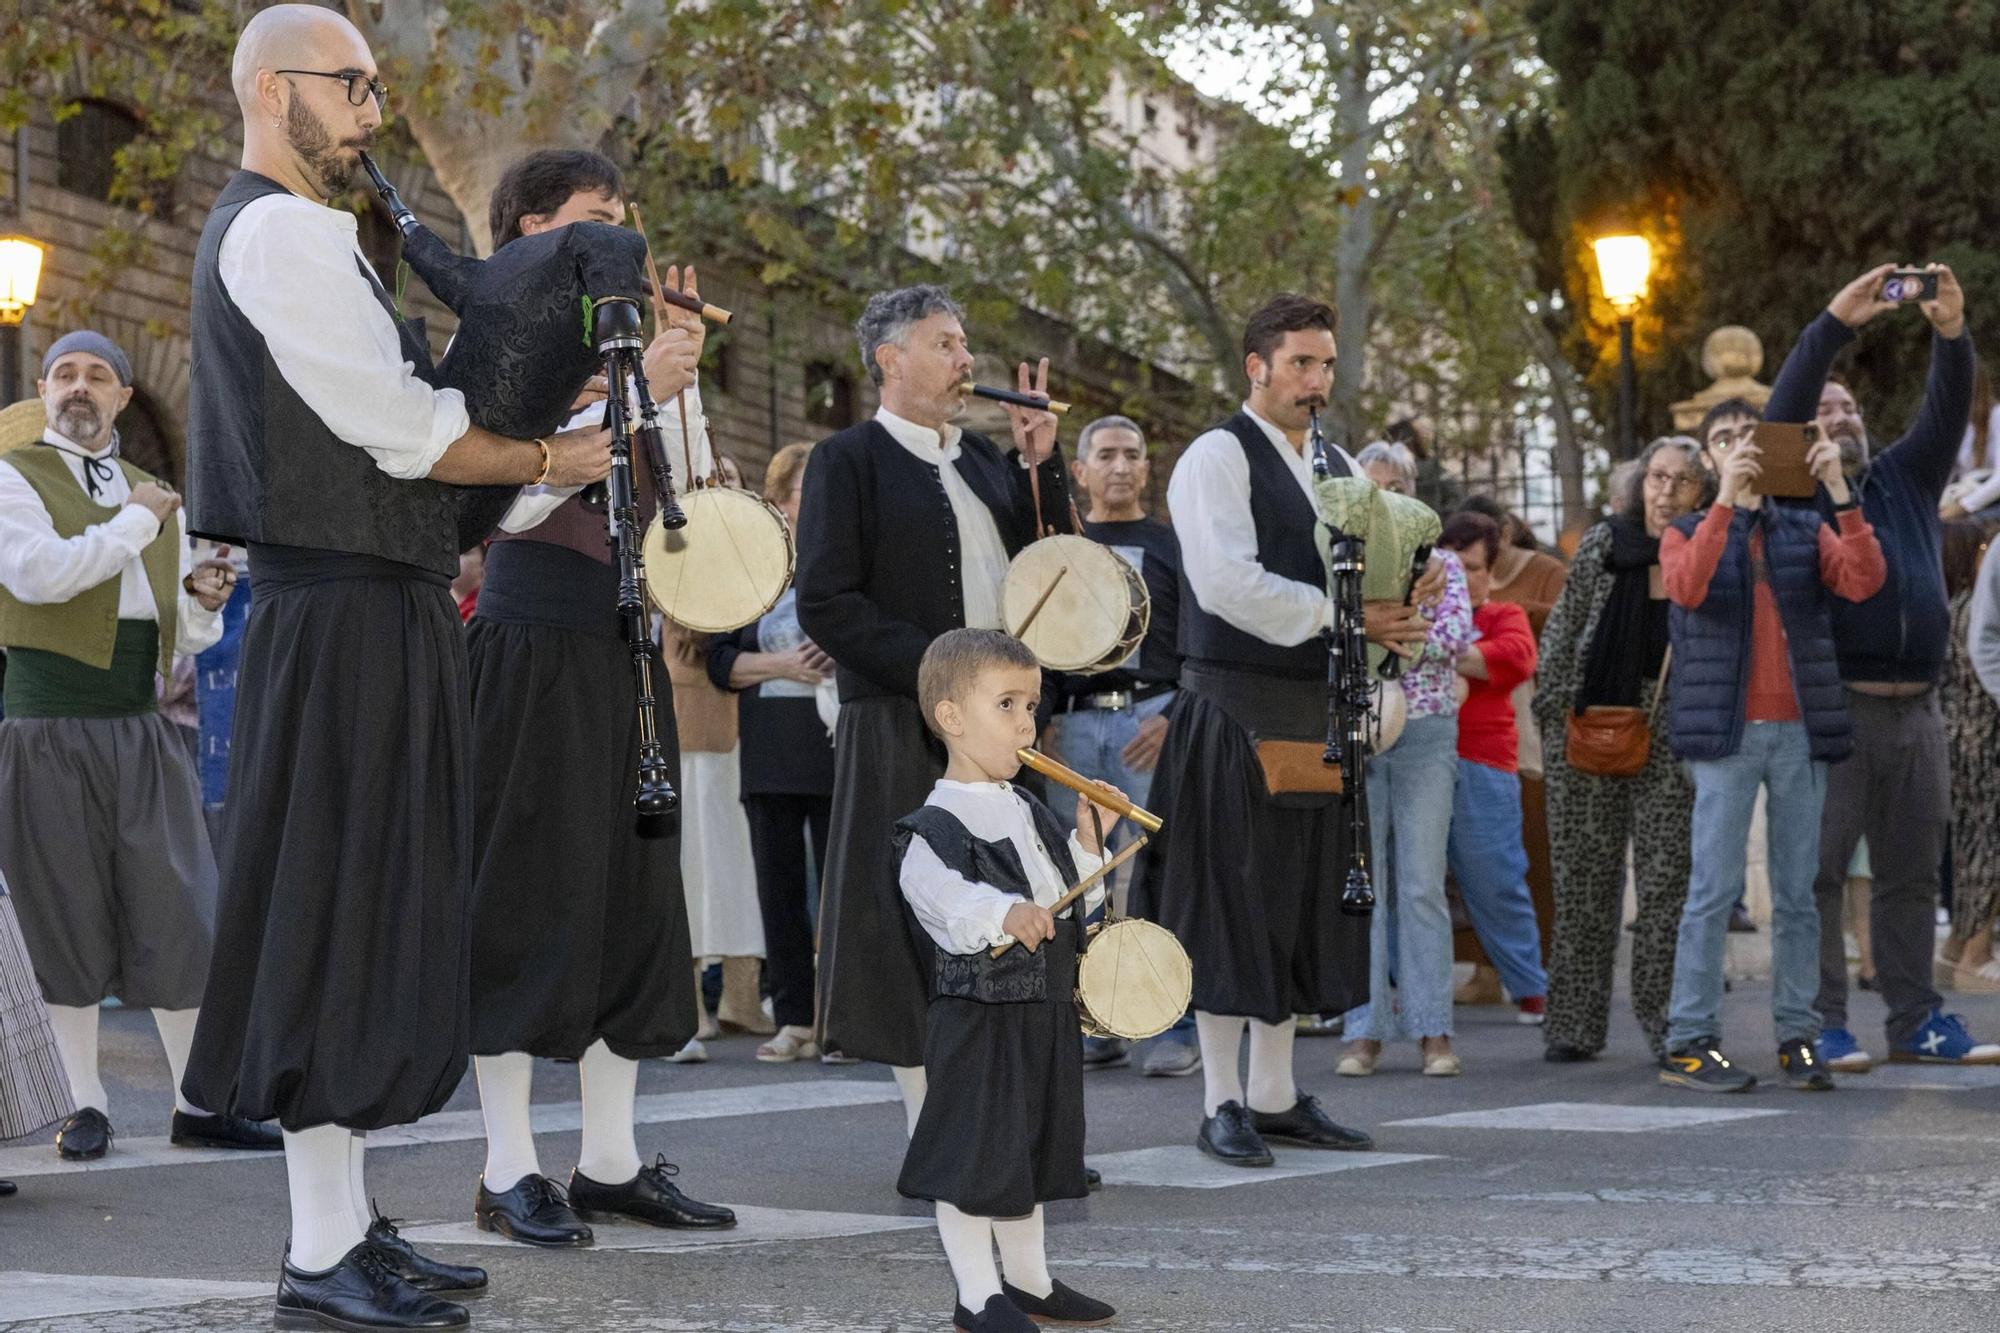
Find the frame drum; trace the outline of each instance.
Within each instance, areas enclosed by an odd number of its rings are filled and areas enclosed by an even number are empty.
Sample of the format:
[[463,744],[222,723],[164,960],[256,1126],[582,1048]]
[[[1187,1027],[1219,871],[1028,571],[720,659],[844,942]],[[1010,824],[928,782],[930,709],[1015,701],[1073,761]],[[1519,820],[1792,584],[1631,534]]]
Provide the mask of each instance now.
[[1188,956],[1172,932],[1154,923],[1129,917],[1099,928],[1078,961],[1076,1000],[1082,1027],[1088,1035],[1140,1040],[1161,1034],[1179,1020],[1191,1000],[1192,966]]
[[1022,639],[1042,665],[1053,670],[1095,673],[1117,668],[1138,650],[1150,621],[1150,596],[1138,572],[1111,548],[1081,536],[1062,534],[1039,539],[1019,552],[1010,563],[1002,589],[1002,617],[1008,632]]
[[1401,735],[1408,718],[1406,695],[1399,681],[1378,679],[1373,682],[1376,728],[1370,754],[1378,755],[1390,749]]
[[772,609],[792,580],[795,556],[791,533],[781,512],[750,491],[717,485],[688,490],[679,497],[688,523],[680,530],[667,530],[656,517],[642,544],[647,593],[662,612],[688,629],[706,633],[728,632],[748,624]]

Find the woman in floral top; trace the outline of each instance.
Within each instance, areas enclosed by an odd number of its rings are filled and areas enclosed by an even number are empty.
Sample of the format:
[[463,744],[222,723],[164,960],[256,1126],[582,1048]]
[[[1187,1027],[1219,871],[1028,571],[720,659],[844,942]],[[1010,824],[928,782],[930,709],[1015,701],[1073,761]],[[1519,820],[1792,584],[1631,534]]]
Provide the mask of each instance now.
[[1438,552],[1446,574],[1445,593],[1433,612],[1430,635],[1402,674],[1409,719],[1395,745],[1368,761],[1367,785],[1374,877],[1379,897],[1371,925],[1370,1002],[1349,1013],[1345,1027],[1350,1040],[1336,1071],[1349,1077],[1373,1074],[1385,1041],[1401,1038],[1419,1041],[1425,1074],[1457,1075],[1460,1061],[1452,1052],[1452,929],[1444,891],[1447,843],[1457,768],[1457,659],[1473,641],[1472,610],[1463,570],[1455,554]]

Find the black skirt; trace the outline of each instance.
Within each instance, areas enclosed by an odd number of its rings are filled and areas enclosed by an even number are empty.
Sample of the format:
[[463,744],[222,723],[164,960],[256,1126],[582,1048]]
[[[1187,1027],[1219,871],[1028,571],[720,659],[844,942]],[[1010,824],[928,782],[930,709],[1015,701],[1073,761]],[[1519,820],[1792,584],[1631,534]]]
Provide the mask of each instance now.
[[930,1002],[923,1062],[929,1087],[897,1186],[904,1197],[949,1203],[972,1216],[1006,1219],[1027,1216],[1038,1203],[1085,1197],[1083,1079],[1080,1026],[1074,1000],[1078,928],[1072,918],[1042,947],[1048,951],[1048,998],[1036,1002],[992,1004],[943,996]]
[[[629,651],[614,629],[615,574],[602,563],[549,543],[498,542],[469,636],[473,724],[475,864],[472,991],[473,1053],[483,1055],[520,1051],[543,1058],[576,1059],[600,1037],[617,1055],[634,1059],[672,1055],[694,1034],[697,1020],[689,929],[676,816],[639,817],[634,809],[639,745],[635,676]],[[588,564],[568,587],[573,601],[593,616],[591,629],[516,621],[515,614],[553,616],[515,594],[514,567],[557,572]],[[670,683],[656,653],[652,670],[655,722],[676,784],[680,779]]]
[[465,1072],[469,1040],[470,760],[465,637],[445,578],[378,558],[282,548],[251,548],[253,601],[243,644],[221,847],[215,954],[183,1088],[194,1104],[298,1129],[332,1123],[361,1131],[408,1123],[443,1106]]
[[1193,965],[1193,1007],[1199,1011],[1283,1023],[1302,1013],[1344,1012],[1368,997],[1369,920],[1344,916],[1338,907],[1349,863],[1350,833],[1346,809],[1336,797],[1315,808],[1281,807],[1268,795],[1249,731],[1214,700],[1191,688],[1182,688],[1168,714],[1168,728],[1150,794],[1149,807],[1164,820],[1132,889],[1132,912],[1168,928],[1179,938]]
[[924,1062],[928,964],[911,935],[898,882],[898,862],[892,842],[895,822],[924,803],[944,769],[943,753],[922,722],[917,703],[901,697],[869,697],[842,704],[836,730],[835,780],[827,861],[820,913],[820,1012],[823,1045],[856,1058],[909,1067]]

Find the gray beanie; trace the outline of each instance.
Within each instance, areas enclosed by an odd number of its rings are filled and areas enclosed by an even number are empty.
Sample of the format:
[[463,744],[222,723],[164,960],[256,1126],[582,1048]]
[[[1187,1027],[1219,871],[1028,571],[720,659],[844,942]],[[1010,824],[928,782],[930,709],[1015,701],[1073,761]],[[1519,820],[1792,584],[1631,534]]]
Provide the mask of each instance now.
[[95,331],[86,329],[73,331],[57,339],[46,352],[42,361],[42,378],[46,377],[57,360],[71,353],[81,352],[96,356],[111,366],[116,374],[121,386],[129,387],[132,383],[132,374],[129,361],[124,352],[109,338]]

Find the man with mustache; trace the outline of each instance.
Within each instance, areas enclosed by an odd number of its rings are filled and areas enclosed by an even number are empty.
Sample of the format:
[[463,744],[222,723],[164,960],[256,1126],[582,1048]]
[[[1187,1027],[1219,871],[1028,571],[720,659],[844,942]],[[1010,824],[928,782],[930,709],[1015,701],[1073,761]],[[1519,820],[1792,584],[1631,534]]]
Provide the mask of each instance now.
[[1923,404],[1909,430],[1890,447],[1872,453],[1861,412],[1847,386],[1827,379],[1832,360],[1866,323],[1899,303],[1882,299],[1882,281],[1896,266],[1882,264],[1845,286],[1802,334],[1775,382],[1766,421],[1816,421],[1840,447],[1843,470],[1886,558],[1887,578],[1878,594],[1858,603],[1833,602],[1834,641],[1854,730],[1854,755],[1828,770],[1815,892],[1821,917],[1820,1056],[1836,1072],[1865,1072],[1873,1061],[1848,1028],[1848,973],[1841,921],[1842,888],[1858,840],[1866,835],[1874,877],[1870,911],[1876,975],[1884,1002],[1890,1061],[1973,1064],[2000,1063],[2000,1045],[1975,1043],[1958,1015],[1946,1013],[1931,974],[1941,864],[1950,822],[1950,759],[1936,690],[1951,626],[1942,575],[1938,505],[1959,448],[1973,392],[1976,360],[1964,313],[1964,294],[1950,268],[1935,264],[1937,297],[1920,305],[1933,330],[1931,365]]
[[[1184,663],[1151,788],[1151,806],[1166,823],[1133,888],[1134,911],[1173,930],[1193,960],[1196,1027],[1205,1083],[1199,1150],[1229,1165],[1271,1166],[1270,1141],[1317,1149],[1366,1150],[1370,1136],[1339,1125],[1293,1079],[1294,1016],[1347,1011],[1368,998],[1369,936],[1367,920],[1342,915],[1340,902],[1351,853],[1348,811],[1316,770],[1307,781],[1274,783],[1259,759],[1261,741],[1323,736],[1326,714],[1327,631],[1335,625],[1325,562],[1314,540],[1319,521],[1309,434],[1313,412],[1326,402],[1336,365],[1336,314],[1330,304],[1281,293],[1245,322],[1243,370],[1250,388],[1241,411],[1191,442],[1174,469],[1167,496],[1181,553],[1179,647]],[[1369,603],[1367,634],[1387,648],[1422,644],[1430,627],[1416,605]],[[1415,590],[1415,603],[1430,604],[1442,593],[1442,570],[1435,564]],[[1334,476],[1362,476],[1355,460],[1329,443],[1327,463]],[[1247,1027],[1248,1085],[1237,1073]]]
[[[193,561],[174,491],[120,458],[114,420],[134,395],[126,353],[100,333],[81,329],[57,339],[44,356],[38,387],[48,423],[39,443],[0,458],[0,643],[9,649],[4,721],[0,721],[0,872],[10,884],[76,1107],[57,1135],[57,1150],[67,1161],[102,1158],[113,1134],[98,1064],[99,1004],[108,997],[152,1010],[176,1083],[187,1064],[213,939],[216,877],[196,779],[185,745],[155,705],[155,674],[170,675],[174,656],[199,652],[221,636],[219,611],[236,579],[226,559]],[[179,1145],[276,1150],[276,1129],[205,1111],[177,1091],[170,1136]]]
[[329,204],[344,195],[381,119],[382,87],[365,40],[342,15],[315,5],[278,5],[255,14],[240,33],[231,76],[243,118],[243,166],[218,196],[195,255],[190,403],[190,516],[196,531],[248,544],[255,597],[244,636],[220,861],[216,956],[184,1088],[194,1100],[283,1125],[292,1228],[276,1296],[280,1328],[465,1328],[467,1311],[431,1293],[484,1289],[485,1273],[419,1257],[371,1207],[362,1172],[364,1135],[441,1108],[464,1074],[470,1041],[471,758],[466,640],[448,585],[458,570],[460,485],[588,484],[609,472],[608,437],[597,427],[524,442],[471,426],[462,394],[425,383],[431,359],[357,250],[354,214]]

